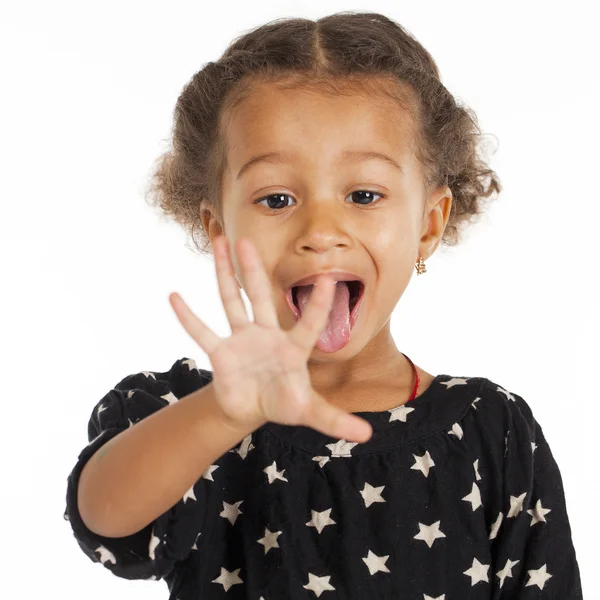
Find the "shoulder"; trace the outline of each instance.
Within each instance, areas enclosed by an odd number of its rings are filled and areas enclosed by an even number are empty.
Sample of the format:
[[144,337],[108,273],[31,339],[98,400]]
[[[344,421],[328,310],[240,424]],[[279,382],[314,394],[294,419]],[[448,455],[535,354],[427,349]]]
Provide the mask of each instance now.
[[130,374],[121,379],[114,387],[115,390],[126,391],[142,390],[150,392],[159,391],[163,388],[167,388],[174,394],[177,399],[189,394],[206,385],[212,381],[212,372],[198,367],[194,359],[183,357],[174,361],[169,369],[165,371],[154,371],[148,370]]
[[500,446],[505,449],[509,437],[524,447],[529,445],[535,441],[536,429],[539,428],[531,407],[522,395],[507,386],[485,377],[467,378],[471,392],[470,404],[466,407],[462,420],[465,426],[471,428],[471,435],[480,439],[481,443],[490,448]]

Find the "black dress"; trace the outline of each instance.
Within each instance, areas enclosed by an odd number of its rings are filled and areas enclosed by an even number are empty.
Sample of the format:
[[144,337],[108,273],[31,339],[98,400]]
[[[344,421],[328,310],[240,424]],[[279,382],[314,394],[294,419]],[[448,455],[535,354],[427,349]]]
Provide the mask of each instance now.
[[405,600],[530,599],[574,600],[582,598],[579,568],[572,541],[561,475],[541,428],[524,399],[483,377],[438,376],[420,396],[389,411],[355,413],[372,423],[374,434],[367,443],[357,444],[331,438],[310,428],[266,423],[213,463],[179,502],[144,529],[126,538],[109,538],[96,535],[84,526],[77,508],[77,486],[82,468],[98,448],[129,426],[211,382],[212,372],[198,368],[192,358],[178,359],[167,372],[144,372],[124,377],[94,408],[88,426],[88,443],[68,478],[65,515],[84,554],[124,579],[165,579],[170,590],[170,600],[229,599],[272,600],[320,599],[401,599]]

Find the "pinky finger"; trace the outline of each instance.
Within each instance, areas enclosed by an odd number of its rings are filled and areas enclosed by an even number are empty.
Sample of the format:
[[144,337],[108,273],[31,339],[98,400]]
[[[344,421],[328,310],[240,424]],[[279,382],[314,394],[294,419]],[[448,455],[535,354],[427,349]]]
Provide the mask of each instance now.
[[169,295],[170,303],[178,319],[186,331],[205,353],[210,356],[221,342],[222,338],[217,335],[194,314],[179,294],[173,293]]

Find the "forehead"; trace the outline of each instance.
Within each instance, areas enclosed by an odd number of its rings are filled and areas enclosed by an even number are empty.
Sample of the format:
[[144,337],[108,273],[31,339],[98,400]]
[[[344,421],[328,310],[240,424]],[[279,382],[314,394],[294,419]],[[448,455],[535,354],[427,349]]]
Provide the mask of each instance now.
[[256,152],[279,150],[294,152],[301,156],[322,161],[334,160],[343,151],[349,148],[357,148],[384,151],[400,156],[407,152],[412,133],[412,119],[397,101],[380,91],[385,82],[366,81],[361,89],[348,89],[336,94],[317,89],[304,87],[283,88],[271,83],[260,83],[227,115],[225,130],[229,165],[234,168]]

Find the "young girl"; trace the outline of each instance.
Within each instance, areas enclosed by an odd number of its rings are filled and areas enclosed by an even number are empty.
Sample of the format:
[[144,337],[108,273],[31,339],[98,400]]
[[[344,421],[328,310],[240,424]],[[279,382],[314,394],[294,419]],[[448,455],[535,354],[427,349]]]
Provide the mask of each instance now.
[[[187,84],[176,105],[173,149],[161,163],[154,186],[161,208],[193,233],[198,230],[214,252],[219,289],[233,334],[226,340],[215,335],[175,293],[169,299],[183,327],[209,357],[214,371],[200,369],[191,358],[180,358],[165,372],[146,371],[125,377],[94,407],[88,427],[89,442],[69,477],[65,515],[83,552],[121,578],[167,580],[172,600],[233,598],[272,600],[316,598],[438,600],[541,598],[568,600],[582,599],[579,569],[572,541],[561,476],[542,430],[525,399],[484,377],[426,373],[395,347],[389,318],[415,270],[420,274],[440,243],[456,244],[460,225],[480,213],[483,200],[502,188],[495,175],[477,155],[477,120],[444,88],[432,57],[402,26],[377,13],[341,13],[314,21],[302,19],[277,20],[239,37],[216,63],[210,62]],[[250,297],[254,322],[248,318],[239,288]]]

